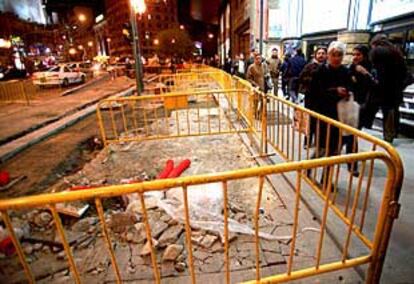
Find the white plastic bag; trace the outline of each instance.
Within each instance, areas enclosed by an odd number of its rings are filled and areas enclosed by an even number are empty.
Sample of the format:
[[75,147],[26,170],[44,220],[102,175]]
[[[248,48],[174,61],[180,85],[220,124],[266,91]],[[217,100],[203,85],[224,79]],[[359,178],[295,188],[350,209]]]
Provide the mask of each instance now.
[[[337,103],[338,120],[343,123],[355,128],[358,128],[359,120],[359,115],[360,107],[358,103],[354,101],[354,99],[353,95],[350,95],[348,99],[343,99]],[[346,136],[351,134],[343,130],[343,135]]]

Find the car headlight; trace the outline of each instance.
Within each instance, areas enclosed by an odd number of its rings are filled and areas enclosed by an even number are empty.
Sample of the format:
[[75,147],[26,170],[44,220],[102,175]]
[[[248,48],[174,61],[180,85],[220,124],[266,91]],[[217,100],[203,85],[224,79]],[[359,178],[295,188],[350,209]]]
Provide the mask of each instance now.
[[4,74],[2,73],[0,73],[0,79],[4,78]]

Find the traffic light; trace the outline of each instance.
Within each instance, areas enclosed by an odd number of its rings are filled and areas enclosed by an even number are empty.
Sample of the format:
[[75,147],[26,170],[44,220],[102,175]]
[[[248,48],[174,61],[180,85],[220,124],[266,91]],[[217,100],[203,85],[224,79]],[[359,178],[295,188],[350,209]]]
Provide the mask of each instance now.
[[123,35],[125,40],[131,43],[132,41],[132,29],[130,23],[129,24],[128,22],[123,24],[122,33]]

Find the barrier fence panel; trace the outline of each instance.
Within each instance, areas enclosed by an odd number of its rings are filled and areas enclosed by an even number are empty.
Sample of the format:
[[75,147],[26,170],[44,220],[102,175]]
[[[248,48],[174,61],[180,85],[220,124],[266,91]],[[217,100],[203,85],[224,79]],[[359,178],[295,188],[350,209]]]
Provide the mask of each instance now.
[[249,132],[249,125],[243,124],[241,119],[245,119],[230,105],[238,100],[242,91],[234,90],[215,90],[209,91],[175,93],[162,95],[107,99],[99,103],[97,114],[102,136],[105,144],[135,141],[181,137],[245,132]]
[[[251,283],[278,283],[315,276],[330,272],[369,265],[363,277],[367,283],[378,283],[394,219],[398,216],[398,201],[403,175],[403,168],[398,154],[392,146],[374,137],[275,96],[266,95],[251,87],[246,81],[232,77],[219,70],[205,75],[191,73],[173,77],[177,84],[189,80],[203,80],[207,78],[216,82],[223,89],[171,93],[151,96],[106,99],[99,104],[97,111],[99,125],[105,146],[131,142],[226,134],[238,134],[243,139],[244,135],[258,146],[260,155],[273,165],[253,167],[201,175],[120,185],[104,186],[81,191],[72,191],[0,200],[0,210],[27,279],[34,283],[35,277],[18,238],[14,232],[12,218],[19,211],[36,208],[50,211],[73,278],[78,283],[85,280],[85,273],[77,262],[56,208],[60,204],[89,200],[94,204],[100,222],[102,239],[106,246],[115,281],[121,282],[126,277],[115,249],[115,237],[108,228],[103,203],[117,197],[136,195],[140,204],[139,214],[145,230],[152,278],[158,284],[164,275],[159,263],[159,252],[152,236],[147,196],[148,192],[165,192],[175,189],[180,194],[182,202],[180,206],[176,205],[176,219],[184,226],[186,269],[192,283],[203,278],[200,268],[202,264],[195,255],[192,231],[200,225],[192,219],[194,206],[189,200],[197,185],[219,184],[223,198],[218,229],[222,237],[222,249],[215,260],[224,262],[219,273],[227,283],[252,279]],[[234,260],[234,253],[240,249],[231,240],[231,233],[235,228],[229,212],[232,196],[243,189],[248,205],[252,230],[247,233],[253,235],[254,241],[251,245],[253,274],[243,276],[237,272],[237,264]],[[294,195],[291,204],[283,206],[290,214],[275,217],[293,225],[284,236],[271,232],[272,246],[284,247],[286,261],[267,266],[266,252],[263,248],[270,241],[261,229],[264,221],[261,211],[270,200],[266,193],[273,180],[277,181],[273,192],[279,195],[283,193]],[[310,141],[305,119],[314,121],[315,141]],[[343,155],[341,151],[344,138],[349,140],[350,154]],[[298,248],[313,252],[306,260],[296,253]],[[235,185],[250,179],[254,181],[254,186],[248,185],[246,189]],[[373,189],[382,193],[379,202],[372,198]],[[318,227],[307,227],[312,218],[318,219]],[[309,230],[314,234],[311,238],[301,236]],[[285,185],[290,185],[293,191],[284,191]],[[333,242],[338,250],[332,250]]]
[[[364,166],[368,162],[374,160],[382,160],[387,166],[392,177],[392,163],[384,153],[378,152],[371,152],[311,160],[304,162],[293,162],[270,166],[266,166],[213,174],[152,181],[125,185],[101,187],[84,191],[78,191],[44,194],[35,196],[18,198],[0,201],[0,209],[5,224],[9,232],[14,232],[14,228],[10,216],[16,214],[16,211],[34,208],[50,211],[53,218],[57,233],[62,242],[67,261],[73,278],[76,283],[80,283],[85,275],[79,271],[83,270],[75,260],[74,252],[68,241],[66,232],[56,208],[61,203],[69,204],[80,200],[94,202],[100,223],[102,239],[106,244],[108,256],[117,281],[122,281],[122,275],[126,274],[118,268],[120,260],[114,252],[114,237],[107,228],[108,224],[103,209],[103,203],[109,199],[129,195],[134,193],[138,195],[141,203],[141,214],[150,248],[150,255],[153,277],[156,283],[160,282],[161,276],[157,261],[157,251],[151,235],[153,228],[149,225],[147,206],[144,194],[148,192],[165,191],[171,188],[181,188],[183,196],[183,205],[181,213],[176,217],[184,223],[185,231],[188,271],[193,283],[200,277],[192,251],[190,210],[191,206],[188,201],[188,195],[194,185],[220,183],[223,191],[224,199],[223,208],[227,208],[229,200],[227,193],[228,188],[233,182],[248,178],[256,178],[258,187],[254,189],[257,195],[253,208],[253,218],[252,223],[255,248],[255,274],[252,278],[262,282],[282,282],[314,276],[324,273],[374,262],[377,256],[375,251],[379,244],[377,239],[372,242],[367,242],[364,250],[352,251],[353,255],[348,254],[351,249],[351,238],[352,243],[356,242],[355,217],[359,197],[362,192],[360,181],[355,197],[352,202],[352,210],[350,215],[345,218],[347,225],[343,228],[348,232],[344,235],[341,253],[335,258],[325,256],[329,252],[325,249],[327,222],[331,203],[329,198],[331,191],[327,190],[327,197],[320,213],[323,217],[320,228],[313,229],[312,247],[306,247],[310,251],[315,250],[316,259],[311,258],[305,267],[300,263],[296,263],[295,250],[299,242],[298,238],[304,231],[309,230],[299,223],[299,215],[303,210],[303,204],[301,200],[304,190],[301,176],[307,171],[319,166],[324,166],[332,169],[337,165],[358,161]],[[259,226],[260,212],[263,196],[263,185],[266,178],[281,174],[294,174],[296,187],[295,200],[293,207],[293,219],[284,221],[294,223],[293,228],[288,236],[274,236],[277,241],[287,241],[289,252],[286,265],[283,265],[284,271],[276,275],[264,271],[260,257],[262,240]],[[230,240],[228,217],[224,209],[223,221],[224,237],[222,258],[225,265],[222,271],[223,276],[229,284],[237,273],[232,271],[231,258],[229,252],[233,250]],[[28,280],[34,282],[34,277],[19,240],[14,233],[10,235]],[[378,219],[386,218],[389,208],[384,202]],[[385,187],[384,195],[389,196],[392,192],[392,187],[389,181]],[[333,180],[333,170],[329,171],[328,180]],[[376,229],[381,233],[382,225]]]
[[[325,167],[321,166],[306,172],[302,178],[322,200],[329,200],[329,206],[338,218],[342,220],[344,224],[351,227],[359,238],[368,246],[372,247],[375,240],[382,239],[379,243],[381,248],[377,248],[381,253],[385,254],[393,219],[397,218],[399,206],[398,202],[403,176],[403,167],[399,156],[395,149],[387,143],[365,133],[276,96],[259,92],[246,81],[236,78],[238,88],[252,92],[259,103],[254,103],[253,108],[256,113],[252,131],[260,145],[259,151],[262,157],[276,155],[280,162],[307,161],[311,159],[342,155],[346,153],[382,152],[387,154],[393,162],[395,176],[387,176],[386,180],[374,177],[375,169],[380,168],[373,159],[365,163],[355,162],[333,167]],[[381,219],[377,219],[385,205],[370,206],[370,192],[373,184],[377,185],[382,183],[391,183],[393,190],[387,205],[391,207],[388,215]],[[382,255],[379,260],[370,266],[370,272],[367,278],[378,280],[385,255]],[[378,228],[382,226],[387,230],[378,236]],[[348,220],[351,215],[352,223]]]
[[0,82],[0,103],[21,102],[25,102],[28,106],[30,103],[30,99],[34,94],[36,90],[35,86],[31,82],[25,81],[11,81],[7,82]]

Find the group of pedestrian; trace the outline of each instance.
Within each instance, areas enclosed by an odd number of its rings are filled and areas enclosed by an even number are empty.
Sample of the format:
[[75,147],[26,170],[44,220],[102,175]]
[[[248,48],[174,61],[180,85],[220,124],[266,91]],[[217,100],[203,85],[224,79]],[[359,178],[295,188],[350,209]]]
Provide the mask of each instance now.
[[[399,107],[403,99],[403,90],[410,82],[402,52],[383,35],[377,35],[371,40],[370,45],[356,45],[352,51],[352,62],[349,66],[342,63],[346,50],[345,44],[338,41],[331,42],[328,48],[321,46],[316,48],[311,61],[307,64],[301,49],[297,49],[294,55],[285,54],[283,62],[278,58],[278,49],[273,49],[271,57],[266,60],[257,52],[253,50],[248,59],[244,60],[243,54],[236,56],[235,60],[226,62],[228,72],[246,79],[254,86],[266,93],[273,88],[273,94],[277,96],[279,87],[279,74],[282,81],[281,91],[286,98],[298,104],[298,93],[303,94],[305,107],[335,120],[340,120],[337,109],[350,100],[356,105],[354,116],[358,123],[352,126],[360,128],[372,128],[376,114],[380,108],[383,115],[383,139],[391,143],[397,135],[399,120]],[[308,131],[304,146],[310,145],[314,146],[318,140],[318,156],[326,155],[331,156],[337,154],[346,146],[346,153],[358,152],[358,143],[353,135],[342,135],[341,140],[339,129],[332,126],[328,128],[326,123],[319,121],[317,130],[316,119],[312,118],[308,122]],[[357,166],[349,166],[349,170],[355,175],[359,175]],[[255,109],[260,111],[260,100],[255,100]]]

